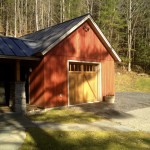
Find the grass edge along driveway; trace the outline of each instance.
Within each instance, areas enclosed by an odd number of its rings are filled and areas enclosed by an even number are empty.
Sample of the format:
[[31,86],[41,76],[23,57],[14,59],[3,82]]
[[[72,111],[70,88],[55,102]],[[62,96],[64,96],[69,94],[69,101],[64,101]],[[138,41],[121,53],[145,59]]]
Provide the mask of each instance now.
[[100,120],[104,119],[104,118],[91,112],[86,112],[79,110],[75,108],[76,109],[70,108],[65,108],[61,109],[53,109],[46,112],[40,114],[28,115],[28,118],[32,120],[33,121],[45,121],[51,123],[87,123],[96,121],[100,121]]
[[44,149],[46,150],[50,149],[55,150],[88,150],[86,149],[95,150],[133,150],[142,150],[146,150],[150,149],[150,135],[149,133],[141,132],[129,132],[101,131],[58,131],[45,129],[37,128],[27,128],[26,132],[27,136],[25,141],[20,149],[21,150],[40,150]]

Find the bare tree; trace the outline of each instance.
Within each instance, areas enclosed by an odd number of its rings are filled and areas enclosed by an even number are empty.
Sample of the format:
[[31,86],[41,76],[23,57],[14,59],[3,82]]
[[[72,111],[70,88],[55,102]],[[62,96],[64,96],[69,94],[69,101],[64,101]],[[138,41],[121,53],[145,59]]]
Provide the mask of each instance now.
[[18,16],[17,14],[18,18],[18,26],[19,34],[21,35],[22,22],[21,21],[21,7],[20,9],[21,5],[20,2],[22,1],[18,0],[18,1],[17,5],[18,3],[17,8]]
[[60,0],[60,22],[63,22],[65,19],[65,5],[64,0]]
[[15,0],[15,4],[14,17],[14,37],[18,36],[17,35],[17,14],[16,10],[17,4],[16,5],[17,1]]
[[88,13],[92,14],[93,12],[93,0],[87,0],[87,5]]
[[35,14],[36,26],[36,30],[38,31],[39,30],[38,19],[38,5],[37,0],[35,0],[36,4],[35,5]]
[[129,58],[128,65],[128,70],[130,73],[131,69],[131,56],[132,42],[132,25],[131,27],[132,23],[131,17],[132,13],[131,15],[132,11],[132,5],[131,7],[132,3],[132,0],[127,0],[129,1],[128,16],[128,23],[127,21],[128,27],[128,60]]
[[9,26],[8,19],[8,13],[6,16],[6,29],[5,33],[6,31],[5,35],[8,36],[8,30]]
[[28,0],[26,0],[25,5],[25,29],[26,27],[25,31],[27,34],[28,26],[28,6],[27,8],[28,4]]
[[44,5],[42,0],[41,3],[41,28],[44,28]]

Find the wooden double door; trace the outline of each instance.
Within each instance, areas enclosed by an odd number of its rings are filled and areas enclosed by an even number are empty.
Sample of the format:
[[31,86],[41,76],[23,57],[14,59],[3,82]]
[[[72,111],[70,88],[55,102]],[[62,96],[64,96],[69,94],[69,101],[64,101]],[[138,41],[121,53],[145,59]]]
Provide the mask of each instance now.
[[97,65],[95,64],[83,63],[85,64],[79,63],[70,63],[69,66],[69,97],[70,105],[79,104],[84,103],[97,101],[98,97],[98,80]]

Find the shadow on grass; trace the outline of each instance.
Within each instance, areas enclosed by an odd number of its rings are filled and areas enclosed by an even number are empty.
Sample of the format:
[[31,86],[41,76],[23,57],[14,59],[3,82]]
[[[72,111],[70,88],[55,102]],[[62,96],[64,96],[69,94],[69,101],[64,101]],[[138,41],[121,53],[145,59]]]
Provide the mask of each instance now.
[[75,106],[72,108],[79,108],[84,112],[90,112],[100,117],[105,117],[103,118],[109,119],[118,118],[125,119],[133,117],[133,116],[127,113],[120,110],[117,110],[115,107],[116,104],[114,102],[114,104],[103,102],[98,102],[94,103],[87,104]]
[[[10,113],[12,114],[0,114],[0,134],[1,132],[0,139],[1,137],[0,144],[0,150],[2,147],[2,149],[7,145],[11,145],[6,147],[14,148],[10,146],[15,145],[15,149],[20,147],[21,150],[22,148],[22,146],[20,145],[24,144],[19,142],[21,141],[17,139],[22,139],[24,142],[24,136],[18,133],[24,130],[25,128],[26,133],[31,137],[29,142],[27,143],[29,144],[25,144],[25,148],[23,145],[23,149],[28,149],[26,150],[35,149],[40,149],[42,150],[46,148],[47,149],[49,149],[50,148],[48,143],[51,141],[49,141],[50,139],[53,143],[57,143],[57,140],[55,139],[49,134],[42,129],[41,128],[37,128],[37,125],[32,122],[24,115],[15,113]],[[16,140],[13,140],[13,144],[12,142],[10,138],[11,138],[15,137],[12,135],[11,134],[17,134],[15,135]],[[3,135],[4,132],[9,133],[9,131],[11,131],[10,134]],[[7,141],[6,139],[7,137]],[[31,130],[32,129],[34,130]],[[15,132],[12,132],[13,131]],[[16,132],[17,130],[17,133]]]
[[103,119],[103,118],[92,113],[88,112],[85,113],[85,112],[77,110],[69,109],[71,108],[65,108],[67,109],[53,110],[49,111],[45,113],[32,115],[28,115],[29,118],[35,121],[45,121],[51,123],[87,123]]
[[[143,149],[149,147],[150,147],[150,135],[147,133],[141,133],[139,134],[135,132],[126,133],[120,132],[93,131],[55,131],[48,128],[47,129],[39,128],[27,118],[23,115],[17,114],[11,114],[7,115],[5,114],[0,116],[0,123],[3,123],[0,128],[4,127],[5,129],[5,125],[9,126],[13,126],[13,129],[18,129],[22,128],[22,127],[26,129],[27,136],[24,143],[20,149],[21,150],[51,150],[49,149],[56,150],[76,150],[85,149],[96,150],[94,149],[101,150],[105,150],[112,149],[110,150],[131,149]],[[3,144],[9,144],[9,138],[8,139],[5,143],[0,143]],[[18,144],[16,139],[16,141],[17,142],[13,144]]]
[[130,149],[135,149],[140,150],[145,148],[145,149],[149,148],[150,144],[150,141],[146,141],[149,136],[148,137],[148,133],[143,139],[144,134],[139,137],[138,133],[132,133],[134,132],[129,133],[125,133],[107,132],[100,132],[72,131],[60,131],[42,130],[38,128],[30,128],[26,130],[28,132],[26,141],[23,145],[21,149],[23,150],[28,149],[39,149],[41,150],[46,149],[51,150],[49,149],[56,150],[78,150],[82,149],[99,150],[107,150],[112,149],[110,150]]
[[116,109],[115,106],[117,104],[112,104],[104,102],[97,102],[95,103],[91,103],[78,105],[72,106],[65,108],[58,108],[42,113],[29,114],[28,117],[33,120],[36,121],[47,121],[51,123],[87,123],[95,121],[99,121],[103,119],[112,119],[114,118],[119,119],[123,119],[132,118],[133,116],[127,113]]

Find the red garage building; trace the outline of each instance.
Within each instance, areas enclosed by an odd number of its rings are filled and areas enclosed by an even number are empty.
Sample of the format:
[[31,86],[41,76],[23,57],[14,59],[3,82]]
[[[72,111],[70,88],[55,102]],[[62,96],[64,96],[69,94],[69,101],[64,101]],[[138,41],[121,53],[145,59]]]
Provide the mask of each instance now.
[[[29,38],[31,35],[30,39],[37,38],[41,40],[45,40],[45,33],[47,34],[46,41],[50,38],[54,38],[55,35],[57,38],[49,44],[49,46],[44,50],[39,53],[44,56],[39,64],[33,68],[30,78],[30,103],[33,104],[44,107],[52,107],[59,106],[70,105],[89,102],[102,101],[104,96],[109,95],[115,95],[114,86],[114,61],[120,61],[120,59],[98,27],[93,20],[90,15],[86,15],[57,25],[49,29],[45,29],[24,37]],[[63,32],[60,37],[57,35]]]
[[[109,43],[101,31],[93,20],[89,14],[88,14],[59,24],[24,36],[19,39],[23,41],[31,50],[29,56],[30,59],[23,63],[30,62],[27,70],[30,70],[29,79],[29,103],[45,108],[69,105],[80,104],[90,102],[102,101],[105,95],[115,95],[114,82],[114,61],[121,61],[119,57]],[[38,58],[35,63],[32,61]],[[19,56],[20,58],[25,57],[23,56]]]

